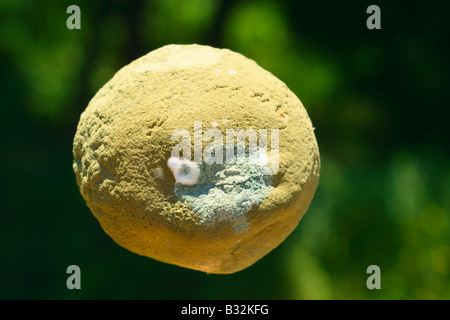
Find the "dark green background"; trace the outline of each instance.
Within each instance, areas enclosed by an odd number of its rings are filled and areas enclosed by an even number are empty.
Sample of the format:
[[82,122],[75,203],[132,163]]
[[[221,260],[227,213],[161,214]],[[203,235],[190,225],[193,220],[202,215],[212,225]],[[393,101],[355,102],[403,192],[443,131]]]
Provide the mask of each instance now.
[[[242,299],[449,299],[450,242],[449,83],[450,1],[243,1],[185,0],[131,1],[25,1],[1,0],[0,6],[1,142],[0,298],[17,299]],[[250,268],[232,275],[210,275],[158,262],[132,253],[115,244],[103,231],[86,206],[79,192],[72,169],[72,142],[79,116],[98,89],[126,64],[152,50],[169,43],[197,43],[229,48],[252,59],[286,83],[303,102],[315,126],[322,162],[320,184],[309,210],[297,228],[283,244]],[[66,268],[72,264],[80,265],[82,290],[66,289]],[[381,7],[381,30],[368,30],[366,9],[372,3]],[[81,8],[81,30],[68,30],[66,8],[75,3]],[[381,267],[381,290],[368,290],[366,268],[373,264]]]

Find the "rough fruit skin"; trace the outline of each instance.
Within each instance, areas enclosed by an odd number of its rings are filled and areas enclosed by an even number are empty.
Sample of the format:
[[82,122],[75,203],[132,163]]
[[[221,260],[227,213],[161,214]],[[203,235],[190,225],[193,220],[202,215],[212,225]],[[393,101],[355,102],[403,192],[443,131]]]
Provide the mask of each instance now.
[[[104,230],[115,242],[133,252],[164,262],[209,273],[233,273],[248,267],[275,248],[293,231],[308,208],[318,184],[320,163],[318,147],[311,122],[301,102],[281,81],[249,59],[229,50],[197,45],[167,45],[149,53],[126,66],[116,73],[113,78],[100,89],[81,116],[74,140],[73,149],[74,158],[73,167],[81,194]],[[246,214],[250,227],[243,233],[234,233],[232,223],[222,221],[212,224],[203,224],[186,203],[179,202],[174,194],[175,180],[167,165],[172,149],[178,142],[170,140],[173,130],[184,128],[193,133],[194,121],[202,121],[204,131],[218,125],[225,136],[225,129],[279,129],[279,169],[274,179],[274,188],[259,206],[255,206]]]

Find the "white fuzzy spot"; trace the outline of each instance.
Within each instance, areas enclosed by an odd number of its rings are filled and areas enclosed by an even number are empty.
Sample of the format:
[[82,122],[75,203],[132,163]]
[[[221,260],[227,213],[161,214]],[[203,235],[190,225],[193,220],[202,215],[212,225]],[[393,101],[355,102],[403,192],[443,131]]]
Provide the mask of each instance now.
[[154,173],[154,176],[158,179],[163,179],[164,177],[164,172],[162,168],[159,167],[155,169],[153,173]]
[[227,72],[230,74],[236,74],[237,72],[235,70],[231,69]]
[[192,185],[196,184],[200,176],[200,170],[198,166],[195,162],[185,159],[174,157],[168,159],[167,165],[173,173],[176,182],[185,185]]

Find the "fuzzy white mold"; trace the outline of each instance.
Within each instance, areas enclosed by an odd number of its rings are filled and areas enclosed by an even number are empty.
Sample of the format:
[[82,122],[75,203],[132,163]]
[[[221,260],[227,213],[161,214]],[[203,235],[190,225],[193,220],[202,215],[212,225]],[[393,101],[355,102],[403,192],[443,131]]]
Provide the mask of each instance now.
[[173,172],[176,182],[185,185],[195,185],[200,177],[200,170],[197,164],[194,162],[186,159],[174,157],[169,157],[167,164],[170,170]]

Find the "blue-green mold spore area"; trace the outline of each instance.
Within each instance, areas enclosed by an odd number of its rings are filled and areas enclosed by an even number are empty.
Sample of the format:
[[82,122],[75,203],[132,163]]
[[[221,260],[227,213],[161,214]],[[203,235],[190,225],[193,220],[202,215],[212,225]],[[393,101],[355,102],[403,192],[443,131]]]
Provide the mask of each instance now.
[[232,163],[217,164],[215,163],[209,165],[205,163],[200,164],[201,175],[196,185],[188,186],[177,183],[175,185],[174,192],[178,199],[184,203],[188,204],[193,212],[197,215],[201,222],[207,224],[213,224],[220,221],[225,221],[232,224],[234,233],[241,233],[247,230],[250,226],[246,218],[246,213],[250,211],[253,205],[259,205],[273,189],[273,176],[263,174],[263,170],[266,166],[251,160],[247,153],[244,161],[237,163],[236,157]]

